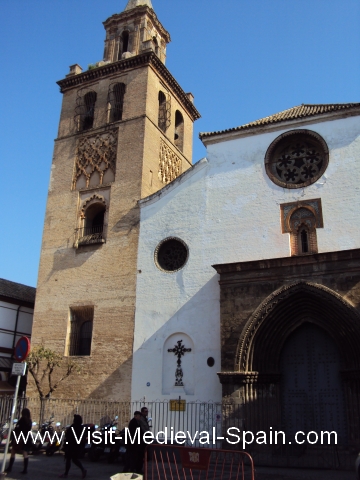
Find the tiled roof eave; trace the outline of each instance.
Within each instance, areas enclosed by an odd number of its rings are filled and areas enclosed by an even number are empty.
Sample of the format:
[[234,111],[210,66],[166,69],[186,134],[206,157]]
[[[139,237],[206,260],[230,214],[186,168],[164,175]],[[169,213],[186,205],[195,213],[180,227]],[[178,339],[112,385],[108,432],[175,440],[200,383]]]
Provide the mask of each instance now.
[[[348,116],[360,115],[360,103],[351,103],[353,104],[333,105],[339,108],[330,111],[318,112],[310,114],[302,114],[291,116],[285,114],[294,109],[289,109],[285,111],[241,126],[214,132],[200,132],[199,137],[204,144],[220,141],[224,138],[231,136],[254,134],[265,131],[265,130],[286,128],[286,126],[302,123],[308,123],[316,121],[325,121],[329,118]],[[281,118],[270,119],[276,116]],[[322,105],[318,105],[319,109]],[[284,115],[280,117],[283,112]]]

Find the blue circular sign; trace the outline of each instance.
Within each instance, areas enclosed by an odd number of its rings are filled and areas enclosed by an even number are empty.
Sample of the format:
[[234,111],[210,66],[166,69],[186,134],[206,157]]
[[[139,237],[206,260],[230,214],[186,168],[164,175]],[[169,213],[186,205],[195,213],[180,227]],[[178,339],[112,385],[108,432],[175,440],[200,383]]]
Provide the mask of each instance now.
[[146,385],[148,388],[150,386],[150,382],[147,382]]
[[18,341],[15,347],[14,352],[14,356],[18,361],[22,361],[26,359],[29,353],[30,349],[30,341],[27,337],[23,336]]

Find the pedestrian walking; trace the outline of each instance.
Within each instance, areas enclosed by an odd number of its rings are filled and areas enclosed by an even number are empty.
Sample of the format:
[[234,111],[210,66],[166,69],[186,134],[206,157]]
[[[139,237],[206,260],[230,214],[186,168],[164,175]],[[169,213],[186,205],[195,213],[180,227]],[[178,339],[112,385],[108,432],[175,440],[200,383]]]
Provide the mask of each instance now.
[[18,421],[12,434],[11,452],[10,461],[8,466],[4,472],[8,473],[12,471],[12,467],[14,463],[16,453],[23,453],[24,462],[23,467],[22,474],[26,474],[28,467],[28,452],[31,447],[32,439],[28,438],[32,427],[32,423],[30,411],[28,408],[24,408],[22,411],[20,420]]
[[65,472],[58,477],[63,478],[67,478],[72,462],[81,469],[83,479],[86,477],[87,471],[83,466],[79,459],[81,448],[81,440],[84,427],[82,425],[82,416],[75,414],[74,417],[73,424],[66,430],[65,437],[65,462],[66,460]]

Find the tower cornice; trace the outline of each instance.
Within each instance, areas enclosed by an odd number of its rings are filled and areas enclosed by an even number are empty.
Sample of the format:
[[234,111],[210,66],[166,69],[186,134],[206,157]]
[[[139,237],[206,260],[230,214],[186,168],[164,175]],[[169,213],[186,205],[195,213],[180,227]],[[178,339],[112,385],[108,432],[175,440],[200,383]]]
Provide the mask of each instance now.
[[146,66],[151,66],[167,83],[181,102],[193,121],[197,120],[201,116],[187,95],[163,63],[159,59],[154,52],[151,51],[125,59],[116,62],[110,63],[64,79],[57,82],[60,87],[61,94],[70,89],[83,85],[89,82],[103,78],[109,75],[135,68]]

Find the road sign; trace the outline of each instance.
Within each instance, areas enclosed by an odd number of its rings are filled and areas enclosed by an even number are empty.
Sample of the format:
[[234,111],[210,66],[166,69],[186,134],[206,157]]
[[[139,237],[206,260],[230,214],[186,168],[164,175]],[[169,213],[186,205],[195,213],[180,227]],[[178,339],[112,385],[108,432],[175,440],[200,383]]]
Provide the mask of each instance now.
[[26,359],[29,353],[30,349],[30,341],[26,336],[22,336],[18,341],[15,347],[14,352],[14,356],[18,361],[22,361]]
[[21,362],[23,363],[13,363],[12,368],[12,375],[17,375],[24,376],[26,371],[26,366],[27,366],[26,362]]

